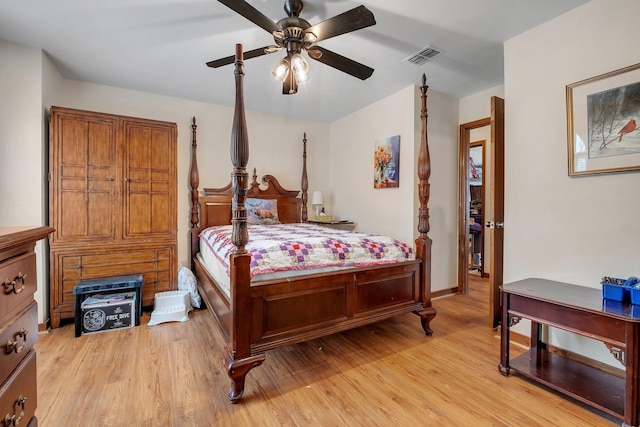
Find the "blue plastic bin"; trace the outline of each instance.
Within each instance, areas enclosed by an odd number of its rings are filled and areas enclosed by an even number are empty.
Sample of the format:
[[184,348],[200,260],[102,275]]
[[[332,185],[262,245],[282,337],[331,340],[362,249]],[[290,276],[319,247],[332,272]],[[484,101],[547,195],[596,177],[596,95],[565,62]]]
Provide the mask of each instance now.
[[613,278],[608,279],[614,283],[609,283],[601,282],[602,288],[603,298],[610,300],[616,301],[631,302],[631,304],[640,305],[640,288],[638,288],[637,282],[630,279],[636,279],[634,278],[627,279]]

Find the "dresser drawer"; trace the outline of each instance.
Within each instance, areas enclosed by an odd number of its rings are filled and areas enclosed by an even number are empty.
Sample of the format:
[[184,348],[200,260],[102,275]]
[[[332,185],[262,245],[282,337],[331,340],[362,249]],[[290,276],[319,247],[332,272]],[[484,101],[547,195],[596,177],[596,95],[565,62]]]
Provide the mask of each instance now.
[[22,311],[32,299],[37,287],[36,266],[36,260],[35,253],[31,252],[5,261],[0,264],[0,325],[7,323],[9,319],[15,316],[18,312]]
[[34,416],[37,404],[36,356],[34,351],[30,351],[18,368],[0,388],[0,421],[6,422],[6,417],[12,417],[16,420],[22,415],[19,424],[14,422],[8,425],[25,425]]
[[32,301],[28,308],[21,313],[9,323],[0,327],[0,381],[8,376],[19,364],[25,357],[33,347],[38,338],[37,303]]

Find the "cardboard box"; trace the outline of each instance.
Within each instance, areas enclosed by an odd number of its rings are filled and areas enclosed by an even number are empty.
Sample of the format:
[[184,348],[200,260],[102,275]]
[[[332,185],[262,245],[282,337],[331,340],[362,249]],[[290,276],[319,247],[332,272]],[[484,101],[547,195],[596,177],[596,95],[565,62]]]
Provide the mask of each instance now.
[[136,302],[135,293],[131,293],[117,294],[94,295],[85,299],[81,306],[81,314],[82,332],[83,334],[100,332],[124,328],[134,327],[136,315]]

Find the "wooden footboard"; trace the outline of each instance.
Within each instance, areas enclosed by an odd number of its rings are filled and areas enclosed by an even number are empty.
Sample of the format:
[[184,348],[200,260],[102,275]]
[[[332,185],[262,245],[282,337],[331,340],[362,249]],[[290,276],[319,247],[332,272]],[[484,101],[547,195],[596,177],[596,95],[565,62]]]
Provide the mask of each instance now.
[[[420,300],[420,261],[414,260],[405,263],[356,269],[301,276],[284,280],[271,280],[254,283],[251,287],[250,315],[246,317],[250,325],[250,345],[252,354],[258,354],[277,347],[306,341],[361,326],[406,313],[419,311],[424,308]],[[198,280],[198,288],[203,300],[216,320],[225,340],[229,341],[231,324],[230,302],[197,257],[194,262],[194,270]]]
[[[267,175],[263,179],[270,187],[266,190],[260,190],[254,170],[253,182],[248,186],[248,175],[246,171],[248,148],[242,85],[243,75],[242,46],[237,44],[235,67],[236,99],[231,145],[232,170],[232,183],[226,187],[207,190],[205,198],[198,195],[199,182],[196,155],[196,128],[194,119],[193,132],[191,178],[192,198],[191,220],[192,224],[191,241],[193,268],[198,280],[199,291],[205,303],[214,316],[226,342],[222,356],[232,383],[228,396],[232,403],[238,402],[243,393],[246,374],[264,361],[266,351],[281,346],[313,339],[406,313],[412,312],[420,316],[423,329],[428,336],[432,334],[429,324],[437,313],[431,305],[431,240],[428,236],[429,226],[429,211],[428,207],[430,164],[427,135],[426,79],[423,75],[421,116],[422,128],[418,167],[420,207],[418,213],[418,237],[415,242],[416,259],[406,262],[301,276],[282,280],[273,280],[251,283],[249,265],[251,257],[244,248],[248,241],[245,202],[246,197],[276,198],[285,210],[279,212],[282,222],[306,221],[306,134],[304,140],[302,198],[297,198],[299,191],[289,191],[282,188],[274,177]],[[196,256],[199,250],[198,237],[200,230],[212,225],[228,224],[230,220],[233,227],[232,240],[237,250],[230,256],[230,298],[221,290]]]
[[384,266],[298,277],[283,281],[259,282],[251,286],[251,338],[252,353],[258,353],[281,346],[313,339],[423,308],[419,300],[419,261],[413,261],[392,266]]

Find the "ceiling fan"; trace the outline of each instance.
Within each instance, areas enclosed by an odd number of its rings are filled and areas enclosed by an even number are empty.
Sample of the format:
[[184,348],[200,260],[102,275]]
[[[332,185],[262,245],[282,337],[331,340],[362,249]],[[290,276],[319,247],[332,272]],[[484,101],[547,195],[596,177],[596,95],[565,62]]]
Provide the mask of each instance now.
[[[317,42],[377,24],[373,13],[364,6],[360,6],[313,25],[298,16],[303,8],[303,0],[285,0],[284,9],[288,16],[275,23],[244,0],[217,0],[244,17],[272,34],[275,44],[244,52],[244,59],[249,59],[285,49],[287,53],[286,57],[282,59],[273,71],[274,76],[283,82],[283,94],[295,94],[299,85],[308,79],[308,64],[301,54],[304,49],[309,57],[362,80],[369,78],[374,70],[367,66],[329,50],[316,45]],[[207,66],[215,68],[234,63],[235,55],[208,62]]]

